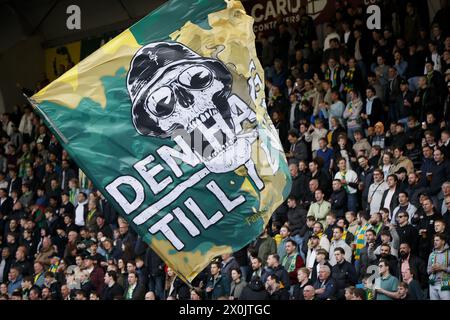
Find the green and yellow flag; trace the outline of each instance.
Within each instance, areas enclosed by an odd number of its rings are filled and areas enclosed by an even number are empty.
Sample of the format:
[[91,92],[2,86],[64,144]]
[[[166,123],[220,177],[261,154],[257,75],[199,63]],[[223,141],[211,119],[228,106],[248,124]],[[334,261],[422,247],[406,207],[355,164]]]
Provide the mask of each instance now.
[[147,16],[112,40],[32,97],[31,101],[63,146],[96,186],[145,241],[184,279],[191,280],[218,254],[237,251],[259,235],[273,212],[289,194],[291,183],[286,161],[277,133],[267,113],[264,98],[264,73],[256,55],[252,18],[248,16],[239,1],[209,0],[172,0]]

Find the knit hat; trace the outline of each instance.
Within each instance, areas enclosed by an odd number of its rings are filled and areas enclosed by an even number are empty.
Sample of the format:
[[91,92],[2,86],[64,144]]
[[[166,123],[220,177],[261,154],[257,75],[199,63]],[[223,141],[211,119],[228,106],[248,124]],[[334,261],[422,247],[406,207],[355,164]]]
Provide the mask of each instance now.
[[[154,135],[164,138],[168,136],[168,133],[161,131],[156,124],[154,119],[148,116],[148,112],[152,113],[157,112],[156,116],[160,117],[167,116],[164,112],[169,112],[171,108],[162,108],[159,115],[158,110],[149,111],[147,106],[149,95],[154,89],[163,87],[167,92],[169,101],[164,103],[173,104],[184,92],[183,85],[176,79],[175,74],[188,66],[204,65],[210,71],[209,78],[220,80],[224,86],[223,92],[231,92],[232,84],[232,77],[223,63],[218,60],[202,56],[193,51],[189,48],[179,43],[157,42],[145,46],[138,50],[131,63],[131,68],[127,77],[127,87],[133,107],[132,111],[134,124],[139,133],[143,135]],[[195,79],[191,90],[199,90],[195,86],[201,83]],[[172,87],[170,83],[176,83]]]

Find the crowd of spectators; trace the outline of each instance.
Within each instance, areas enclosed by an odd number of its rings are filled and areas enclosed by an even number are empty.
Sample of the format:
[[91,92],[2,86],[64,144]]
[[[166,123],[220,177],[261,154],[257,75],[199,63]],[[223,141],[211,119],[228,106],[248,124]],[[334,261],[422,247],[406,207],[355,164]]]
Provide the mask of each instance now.
[[[312,19],[302,6],[299,25],[290,25],[279,21],[273,31],[257,34],[257,53],[265,71],[267,108],[285,149],[293,184],[289,198],[274,213],[263,233],[253,242],[237,252],[222,255],[216,259],[188,285],[179,278],[136,234],[85,176],[29,106],[15,107],[14,112],[2,114],[0,161],[0,299],[59,300],[167,299],[192,300],[208,299],[271,300],[450,300],[449,274],[450,172],[450,52],[449,7],[442,8],[430,23],[419,13],[414,1],[389,9],[395,19],[383,21],[383,30],[367,31],[361,11],[339,2],[335,20],[326,25],[324,41],[320,42]],[[396,1],[380,1],[387,7]]]

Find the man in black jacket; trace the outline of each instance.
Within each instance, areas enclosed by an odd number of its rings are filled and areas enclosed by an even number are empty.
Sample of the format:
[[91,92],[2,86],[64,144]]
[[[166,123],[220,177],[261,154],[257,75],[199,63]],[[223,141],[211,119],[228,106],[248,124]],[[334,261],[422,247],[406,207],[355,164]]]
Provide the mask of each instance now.
[[106,221],[107,224],[113,226],[117,226],[117,219],[118,215],[116,211],[106,199],[100,191],[97,191],[97,195],[99,198],[99,206],[101,210],[101,211],[105,217]]
[[418,242],[419,238],[418,229],[413,226],[409,223],[409,214],[405,211],[398,214],[398,220],[399,222],[396,228],[400,243],[408,243],[410,248],[413,253],[417,253],[418,249]]
[[306,209],[304,210],[309,210],[310,205],[314,202],[316,201],[315,198],[315,191],[319,189],[319,183],[317,179],[311,179],[308,186],[308,190],[305,194],[301,200],[300,204],[302,208]]
[[289,164],[289,169],[292,181],[292,188],[291,186],[290,196],[292,196],[298,199],[302,197],[300,196],[305,193],[305,192],[306,191],[302,190],[301,181],[299,177],[298,170],[298,166],[296,162],[292,160]]
[[14,262],[13,261],[12,266],[19,268],[20,270],[21,275],[25,277],[32,274],[32,267],[31,263],[27,260],[27,250],[25,246],[19,246],[17,250],[16,251],[15,258],[16,258]]
[[306,222],[307,211],[298,206],[296,198],[292,196],[290,196],[287,201],[288,207],[287,217],[291,231],[291,233],[293,236],[297,235],[304,226]]
[[138,281],[138,277],[137,273],[131,271],[128,275],[127,280],[125,285],[124,296],[123,296],[125,300],[143,300],[146,292],[145,287]]
[[420,180],[420,175],[415,172],[411,172],[413,173],[408,174],[408,187],[404,190],[408,193],[409,197],[409,201],[417,208],[420,208],[419,197],[421,193],[425,193],[426,189],[421,183]]
[[311,178],[311,174],[308,170],[308,165],[307,161],[303,160],[301,160],[298,164],[298,173],[297,177],[298,181],[298,187],[300,191],[300,198],[297,199],[300,199],[307,193],[308,187],[309,182]]
[[8,215],[12,212],[13,206],[13,200],[8,196],[8,192],[7,189],[1,188],[0,191],[0,211],[3,215],[7,216]]
[[287,119],[289,123],[289,129],[295,129],[299,127],[300,115],[300,104],[298,100],[297,101],[297,97],[296,93],[292,93],[289,95],[290,107],[290,108],[287,115]]
[[61,195],[61,203],[59,211],[59,213],[61,217],[66,214],[68,214],[73,215],[75,211],[75,207],[74,206],[70,201],[70,196],[68,192],[63,192]]
[[289,300],[289,293],[285,287],[281,285],[281,281],[279,277],[275,274],[271,274],[268,278],[266,282],[266,286],[267,290],[269,293],[269,300]]
[[368,202],[369,191],[370,185],[374,182],[373,175],[374,167],[370,165],[369,161],[366,156],[361,156],[357,158],[359,166],[357,171],[359,178],[358,190],[361,192],[362,208],[368,208]]
[[416,281],[417,279],[424,290],[428,285],[428,276],[425,263],[422,259],[415,255],[411,252],[411,248],[409,244],[405,242],[401,242],[400,244],[398,266],[397,273],[399,276],[399,280],[403,281],[402,275],[405,270],[409,268],[411,270],[415,270],[417,274],[416,277]]
[[429,196],[436,197],[441,190],[442,184],[450,179],[450,166],[449,162],[445,158],[443,153],[440,149],[436,149],[433,153],[434,160],[436,165],[433,167],[431,180],[429,188]]
[[406,78],[411,78],[421,76],[423,75],[424,67],[427,54],[425,50],[421,50],[417,51],[417,45],[414,43],[410,43],[409,46],[408,54],[405,56],[405,60],[408,62],[408,66],[406,72]]
[[330,178],[326,171],[321,169],[319,164],[317,160],[315,159],[309,163],[309,168],[311,176],[311,179],[316,179],[319,183],[319,188],[324,191],[325,196],[327,196],[331,193],[330,186],[331,179]]
[[45,210],[45,215],[46,221],[45,219],[46,224],[45,226],[48,230],[49,233],[52,237],[57,235],[56,230],[60,227],[61,223],[61,221],[60,217],[56,215],[54,211],[51,207],[47,207]]
[[107,271],[105,274],[104,278],[104,282],[106,286],[104,287],[102,295],[102,300],[114,300],[118,297],[122,297],[124,292],[123,293],[123,289],[117,282],[117,273],[114,271]]
[[402,79],[400,83],[400,92],[398,96],[397,97],[398,120],[403,123],[407,123],[409,117],[413,115],[413,111],[412,107],[414,102],[414,96],[413,92],[409,90],[409,84],[407,80],[406,79]]
[[147,250],[145,257],[145,265],[147,268],[147,272],[149,276],[149,291],[153,291],[157,297],[162,300],[164,299],[164,282],[165,278],[164,267],[164,261],[149,247]]
[[0,283],[7,282],[8,280],[8,274],[10,269],[13,262],[13,257],[11,257],[11,252],[9,247],[5,246],[6,247],[3,247],[1,251],[0,264]]
[[337,300],[344,300],[345,287],[354,286],[357,282],[357,276],[355,268],[351,263],[345,260],[345,252],[343,248],[337,247],[334,251],[334,255],[336,259],[336,264],[332,268],[332,277],[336,283],[336,291],[337,289],[336,296]]
[[291,129],[288,133],[288,140],[290,144],[290,148],[288,153],[286,154],[286,158],[289,160],[293,160],[297,162],[297,163],[301,160],[307,160],[308,156],[308,153],[307,146],[304,141],[300,140],[299,139],[299,135],[298,130],[294,129]]
[[69,188],[68,185],[70,180],[77,177],[76,176],[75,172],[71,167],[70,169],[70,164],[69,160],[65,159],[61,161],[61,170],[60,175],[59,173],[60,178],[59,180],[61,185],[61,189],[65,192],[68,192]]
[[113,237],[113,232],[110,226],[106,224],[106,219],[104,215],[103,214],[99,214],[95,219],[96,219],[96,229],[95,227],[96,232],[100,232],[106,237],[110,239],[114,238]]
[[411,222],[416,223],[419,230],[419,248],[418,253],[419,257],[426,261],[427,261],[433,247],[433,237],[435,233],[434,225],[434,221],[442,217],[435,209],[431,199],[427,198],[422,201],[422,208],[424,210],[420,213],[418,218]]
[[395,67],[390,67],[388,71],[389,76],[389,80],[387,84],[385,92],[386,92],[386,100],[389,106],[389,118],[388,116],[390,122],[396,122],[398,119],[399,113],[397,101],[397,98],[400,93],[400,85],[401,79]]
[[378,122],[382,121],[384,117],[384,110],[382,102],[380,98],[376,96],[376,91],[373,86],[369,86],[366,90],[366,94],[367,98],[366,99],[361,113],[361,117],[366,121],[363,124],[364,127],[372,127]]
[[361,249],[360,254],[360,263],[358,272],[359,276],[359,280],[366,276],[367,270],[370,265],[375,265],[376,261],[377,260],[373,259],[376,246],[376,238],[377,238],[375,230],[370,229],[365,232],[366,246]]
[[[434,66],[435,64],[431,59],[430,57],[426,59],[428,60],[425,64],[427,83],[429,87],[434,89],[439,98],[439,102],[441,102],[444,94],[445,94],[445,86],[444,88],[445,82],[444,77],[440,71],[435,70]],[[436,50],[436,46],[431,43],[430,46],[431,50],[434,50],[437,54]],[[440,112],[435,114],[439,116],[439,118],[442,114],[441,109],[436,111]]]
[[22,184],[22,180],[21,178],[17,176],[17,170],[14,168],[10,168],[9,171],[9,176],[10,178],[8,188],[8,193],[10,197],[13,190],[14,191],[20,192]]
[[414,108],[416,115],[420,122],[425,121],[427,112],[433,112],[439,111],[440,106],[439,101],[439,97],[436,91],[433,87],[428,86],[426,77],[423,76],[419,78],[418,84],[419,88],[416,95],[414,99]]
[[347,195],[346,191],[342,188],[342,184],[340,180],[338,179],[334,179],[332,183],[333,192],[332,193],[330,197],[329,201],[331,204],[331,211],[335,213],[337,218],[342,217],[344,217],[345,213],[347,210]]

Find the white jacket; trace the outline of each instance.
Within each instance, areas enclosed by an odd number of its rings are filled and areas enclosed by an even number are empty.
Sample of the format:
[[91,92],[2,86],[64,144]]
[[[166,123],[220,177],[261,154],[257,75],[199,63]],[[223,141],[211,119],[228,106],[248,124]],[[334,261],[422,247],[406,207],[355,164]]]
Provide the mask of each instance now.
[[[412,219],[412,218],[416,212],[417,210],[417,209],[414,205],[409,202],[406,210],[409,216],[408,220],[410,224]],[[399,209],[400,211],[400,206],[398,206],[393,210],[391,220],[391,224],[397,225],[397,221],[396,220],[398,213]]]
[[376,212],[380,210],[381,203],[384,192],[389,188],[386,182],[382,182],[378,184],[374,182],[370,185],[368,194],[368,198],[367,200],[369,204],[370,208],[370,213],[371,215]]
[[322,129],[314,128],[314,131],[311,133],[310,134],[308,130],[305,134],[305,139],[307,142],[311,142],[311,147],[312,151],[316,151],[320,149],[319,142],[320,139],[322,138],[326,138],[327,134],[327,129],[323,128]]
[[31,113],[28,115],[24,114],[21,119],[19,126],[19,132],[23,134],[27,134],[31,135],[33,126],[32,124],[33,114]]
[[[348,183],[357,183],[358,181],[358,177],[355,171],[348,169],[346,172],[345,176],[339,171],[335,174],[334,179],[342,180],[344,178],[348,185]],[[357,189],[349,186],[347,186],[349,195],[350,194],[355,194],[357,191]]]
[[341,247],[345,252],[345,260],[349,262],[350,264],[352,261],[352,250],[350,246],[342,239],[341,239],[337,241],[334,240],[331,242],[329,254],[329,262],[332,267],[336,264],[336,260],[334,254],[334,250],[339,247]]

